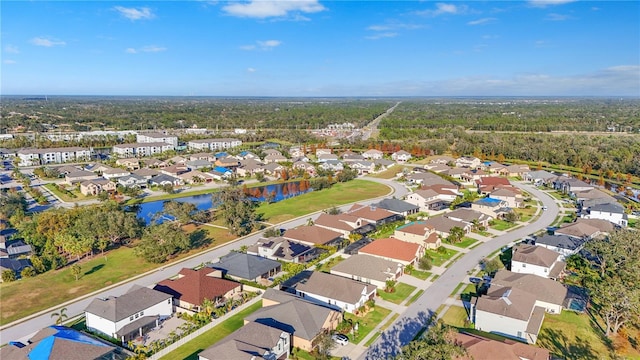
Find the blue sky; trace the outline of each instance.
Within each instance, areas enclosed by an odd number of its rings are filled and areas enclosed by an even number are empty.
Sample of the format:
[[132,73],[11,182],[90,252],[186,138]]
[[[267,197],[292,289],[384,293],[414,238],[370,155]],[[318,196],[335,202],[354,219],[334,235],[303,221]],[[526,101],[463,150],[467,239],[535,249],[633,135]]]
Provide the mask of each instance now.
[[640,1],[575,1],[567,0],[439,2],[433,1],[186,1],[3,1],[1,5],[1,94],[86,95],[335,96],[640,96]]

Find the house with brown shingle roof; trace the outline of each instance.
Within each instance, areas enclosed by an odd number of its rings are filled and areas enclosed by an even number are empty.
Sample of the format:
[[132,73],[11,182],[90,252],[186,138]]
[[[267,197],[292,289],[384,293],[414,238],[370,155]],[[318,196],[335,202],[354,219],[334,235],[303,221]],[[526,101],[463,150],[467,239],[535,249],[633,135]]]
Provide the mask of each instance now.
[[283,235],[284,238],[300,242],[307,245],[312,246],[322,245],[325,246],[336,246],[341,244],[343,240],[342,233],[331,230],[315,225],[309,226],[301,226],[297,228],[287,230]]
[[572,237],[579,239],[591,239],[596,237],[601,233],[599,229],[587,223],[583,222],[576,222],[578,221],[561,226],[561,227],[553,231],[554,233],[560,235],[564,235]]
[[524,200],[522,195],[518,188],[510,187],[496,187],[490,194],[491,197],[507,202],[507,206],[511,208],[518,208],[523,207]]
[[560,254],[554,251],[539,246],[524,244],[520,243],[512,248],[512,254],[511,271],[516,273],[531,274],[555,280],[560,276],[566,265],[560,258]]
[[492,218],[484,213],[474,210],[466,208],[459,208],[452,211],[442,215],[452,220],[464,222],[468,224],[489,227],[489,222]]
[[375,205],[370,205],[354,204],[346,213],[363,219],[378,226],[388,223],[404,219],[403,215],[396,214],[390,211],[380,208]]
[[384,289],[388,280],[397,280],[403,273],[403,265],[398,262],[388,260],[383,258],[362,254],[353,255],[340,262],[331,268],[330,273],[336,275],[364,282],[365,283],[374,285],[380,289]]
[[492,177],[487,176],[478,178],[475,182],[478,188],[478,192],[481,194],[488,194],[500,187],[506,186],[510,187],[512,186],[509,180],[505,178],[499,177]]
[[444,216],[436,216],[423,221],[426,226],[433,228],[436,234],[443,238],[449,237],[451,228],[457,227],[462,228],[466,234],[470,232],[472,227],[470,224],[460,221],[456,221],[451,219]]
[[217,303],[223,303],[225,300],[242,291],[242,284],[222,278],[221,272],[207,267],[196,270],[184,268],[178,273],[177,278],[167,279],[162,281],[155,285],[153,289],[173,296],[176,306],[191,310],[200,311],[202,304],[205,299],[211,300]]
[[378,239],[366,245],[358,251],[358,254],[368,255],[400,263],[405,266],[411,264],[416,264],[417,260],[424,256],[424,244],[409,242],[393,238],[381,238],[383,239]]
[[314,222],[315,225],[321,227],[334,231],[342,233],[343,237],[347,238],[351,234],[359,234],[363,235],[375,230],[375,225],[365,220],[353,215],[341,213],[342,214],[332,215],[323,213],[318,216]]
[[539,306],[543,306],[547,312],[557,314],[561,313],[564,300],[567,295],[567,289],[560,283],[553,280],[530,274],[520,274],[505,270],[500,270],[495,275],[490,286],[514,287],[532,293],[537,300]]
[[459,333],[455,333],[453,340],[467,350],[467,354],[462,356],[457,357],[453,360],[494,360],[498,359],[505,360],[551,360],[550,350],[507,339],[501,341],[489,339],[475,334]]
[[322,304],[327,304],[333,308],[347,312],[353,313],[359,308],[365,305],[368,300],[374,299],[377,288],[375,285],[366,283],[340,276],[322,272],[314,271],[309,278],[298,284],[295,289],[296,293],[304,299]]
[[394,231],[393,237],[400,240],[424,246],[427,249],[435,249],[441,246],[441,242],[440,238],[436,232],[434,227],[428,225],[423,220],[406,224],[399,227]]

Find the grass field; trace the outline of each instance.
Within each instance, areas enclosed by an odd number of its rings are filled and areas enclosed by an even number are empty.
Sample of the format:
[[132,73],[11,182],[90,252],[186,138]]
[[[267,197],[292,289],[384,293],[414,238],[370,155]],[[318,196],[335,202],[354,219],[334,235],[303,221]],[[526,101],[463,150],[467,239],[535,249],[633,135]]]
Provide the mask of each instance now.
[[492,223],[491,228],[492,228],[499,231],[505,231],[517,225],[515,223],[511,223],[503,220],[497,219],[493,220],[492,219]]
[[381,196],[389,193],[390,189],[385,185],[370,181],[362,180],[355,180],[344,183],[340,183],[334,184],[331,188],[320,191],[315,191],[302,195],[271,204],[261,204],[257,210],[257,213],[262,214],[265,221],[275,224],[317,211],[349,203]]
[[395,292],[391,293],[386,292],[383,290],[379,290],[378,294],[379,294],[381,298],[387,301],[391,302],[395,304],[399,304],[407,298],[416,288],[410,285],[402,283],[397,283],[395,287]]
[[198,353],[206,349],[241,327],[244,323],[244,318],[261,308],[263,302],[259,301],[238,313],[206,332],[161,358],[165,360],[183,359],[194,360],[198,359]]
[[461,248],[468,248],[477,242],[478,242],[478,240],[468,237],[464,237],[461,242],[455,243],[450,244],[452,245]]
[[432,264],[435,266],[440,266],[445,262],[452,258],[452,257],[458,253],[459,252],[451,249],[441,248],[442,250],[441,251],[427,250],[425,254],[431,257],[432,259]]
[[354,323],[357,322],[359,323],[359,330],[356,336],[350,336],[350,341],[355,344],[359,343],[387,316],[391,313],[391,310],[379,306],[375,306],[374,310],[368,313],[363,317],[356,316],[350,313],[345,313],[345,319],[351,319]]
[[530,206],[532,207],[526,208],[519,208],[514,211],[519,214],[520,218],[520,221],[526,222],[531,220],[533,217],[536,211],[536,207]]
[[395,178],[397,174],[402,172],[405,168],[404,166],[400,165],[394,165],[391,167],[381,172],[375,174],[371,174],[367,176],[374,178],[389,179]]
[[451,306],[443,316],[442,319],[446,324],[459,328],[466,328],[466,321],[468,317],[467,311],[464,307],[456,306]]
[[74,195],[76,195],[76,198],[73,198],[67,194],[63,192],[58,189],[57,185],[53,183],[50,183],[43,185],[46,189],[50,191],[61,200],[65,202],[72,202],[76,201],[85,200],[88,198],[78,192],[74,192]]
[[410,276],[412,276],[421,280],[426,280],[430,275],[431,277],[432,273],[427,271],[417,270],[419,269],[414,269],[413,271],[412,269]]

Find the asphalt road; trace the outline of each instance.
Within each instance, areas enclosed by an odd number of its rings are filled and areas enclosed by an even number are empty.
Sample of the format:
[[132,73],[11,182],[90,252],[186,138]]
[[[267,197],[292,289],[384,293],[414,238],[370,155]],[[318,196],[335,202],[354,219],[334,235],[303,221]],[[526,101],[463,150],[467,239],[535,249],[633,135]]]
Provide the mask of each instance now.
[[464,281],[468,271],[473,269],[481,260],[497,249],[547,227],[555,220],[559,212],[558,206],[552,197],[530,185],[514,184],[530,193],[534,197],[540,200],[548,209],[534,222],[493,239],[475,248],[454,263],[428,288],[418,300],[410,305],[407,309],[369,348],[359,359],[374,360],[385,359],[398,353],[400,347],[409,343],[426,324],[431,315],[435,313],[439,306],[443,304],[458,284]]
[[[251,245],[259,239],[261,232],[240,239],[236,241],[205,252],[191,258],[174,263],[148,273],[132,281],[115,285],[107,290],[99,291],[71,301],[64,304],[60,304],[27,318],[3,326],[0,331],[0,344],[4,344],[10,341],[19,340],[27,340],[36,332],[45,327],[53,324],[54,320],[50,317],[51,313],[63,307],[67,308],[66,314],[71,318],[81,314],[94,298],[103,298],[122,295],[134,285],[149,286],[175,275],[184,267],[192,268],[207,262],[212,262],[232,250],[237,249],[244,245]],[[405,186],[392,181],[379,179],[366,179],[383,183],[394,189],[393,196],[400,198],[407,194],[407,190]],[[315,219],[319,214],[319,212],[276,225],[281,228],[292,228],[306,223],[309,218]],[[366,204],[379,201],[379,198],[358,203]]]

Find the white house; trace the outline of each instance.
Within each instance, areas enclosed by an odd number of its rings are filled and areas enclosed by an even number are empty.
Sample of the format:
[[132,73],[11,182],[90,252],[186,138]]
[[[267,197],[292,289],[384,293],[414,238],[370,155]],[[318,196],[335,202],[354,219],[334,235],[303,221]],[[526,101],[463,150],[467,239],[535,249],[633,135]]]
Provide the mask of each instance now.
[[531,274],[556,280],[564,268],[566,264],[560,260],[561,256],[559,253],[539,246],[524,244],[518,244],[512,248],[512,254],[511,271],[516,273]]
[[303,283],[299,283],[296,288],[296,293],[305,299],[314,302],[322,304],[328,304],[330,307],[352,313],[365,304],[369,300],[373,299],[376,293],[376,286],[336,275],[329,274],[322,272],[314,271],[308,279]]
[[535,244],[556,252],[560,254],[562,259],[565,259],[570,256],[576,254],[583,248],[586,239],[581,239],[566,235],[552,235],[546,234],[542,236],[535,239]]
[[604,204],[597,204],[588,208],[586,214],[581,215],[583,218],[590,219],[597,219],[606,220],[612,223],[625,228],[628,224],[628,217],[624,212],[624,208],[620,205],[616,203],[606,203]]
[[391,156],[392,160],[397,161],[395,162],[403,163],[409,161],[412,157],[412,155],[406,151],[402,150],[398,150],[400,151],[394,152]]
[[351,256],[332,267],[330,273],[376,286],[380,289],[384,289],[388,280],[396,280],[402,276],[404,267],[402,264],[396,261],[370,255],[366,254],[359,254]]
[[242,141],[238,139],[228,138],[214,138],[210,139],[204,139],[192,140],[187,143],[188,150],[218,150],[232,148],[242,145]]
[[100,298],[94,299],[85,310],[86,325],[88,329],[99,332],[119,340],[123,343],[143,335],[148,330],[158,326],[160,321],[172,316],[173,312],[172,295],[144,287],[134,286],[126,293],[118,297]]
[[17,155],[20,160],[18,166],[31,166],[42,165],[52,163],[62,163],[74,161],[90,160],[92,152],[91,149],[78,147],[64,147],[60,148],[32,149],[23,149],[18,151]]
[[157,132],[150,132],[148,133],[140,133],[136,134],[136,142],[141,143],[156,143],[160,142],[169,144],[173,147],[172,150],[178,148],[178,137],[172,135],[164,134]]
[[480,167],[482,163],[481,159],[474,157],[464,156],[455,160],[456,167],[463,168],[470,168],[474,169]]
[[379,150],[374,149],[370,149],[366,151],[361,155],[366,159],[382,159],[383,157],[383,152]]

